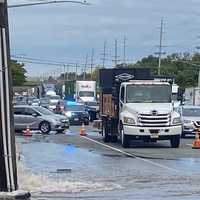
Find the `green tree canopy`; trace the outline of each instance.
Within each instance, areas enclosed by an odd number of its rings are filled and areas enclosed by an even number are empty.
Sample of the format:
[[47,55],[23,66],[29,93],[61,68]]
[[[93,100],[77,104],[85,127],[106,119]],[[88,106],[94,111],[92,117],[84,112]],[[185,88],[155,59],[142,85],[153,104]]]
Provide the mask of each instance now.
[[24,66],[24,64],[21,64],[14,60],[11,60],[11,69],[13,84],[13,86],[22,86],[26,81],[26,75],[25,75],[27,71],[26,70]]
[[[161,75],[172,76],[174,77],[177,84],[183,88],[197,86],[199,70],[200,70],[200,54],[195,54],[191,55],[188,53],[183,53],[181,54],[176,53],[169,55],[162,59],[161,70]],[[144,58],[143,58],[135,63],[136,64],[128,64],[128,67],[140,68],[141,67],[146,68],[150,68],[152,73],[152,74],[157,75],[158,69],[158,58],[152,55],[149,56]],[[123,67],[123,65],[118,65],[118,67]]]

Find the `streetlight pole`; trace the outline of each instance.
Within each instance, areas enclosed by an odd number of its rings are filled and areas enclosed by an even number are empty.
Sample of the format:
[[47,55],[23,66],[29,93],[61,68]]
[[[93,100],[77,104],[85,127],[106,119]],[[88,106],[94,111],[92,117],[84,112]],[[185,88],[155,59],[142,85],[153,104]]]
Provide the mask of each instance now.
[[1,120],[0,125],[0,191],[7,192],[11,192],[17,190],[17,178],[16,157],[15,142],[14,127],[14,123],[12,107],[12,101],[11,94],[12,90],[10,66],[10,55],[9,36],[8,21],[7,4],[7,0],[0,0],[0,92],[1,96],[0,101],[0,116]]
[[8,8],[15,8],[22,7],[35,6],[39,5],[52,4],[67,3],[72,3],[86,5],[90,5],[90,3],[88,3],[85,1],[77,1],[73,0],[75,1],[71,0],[73,1],[65,0],[57,1],[53,0],[55,1],[51,0],[53,1],[38,2],[34,3],[28,3],[18,4],[12,5],[8,5]]

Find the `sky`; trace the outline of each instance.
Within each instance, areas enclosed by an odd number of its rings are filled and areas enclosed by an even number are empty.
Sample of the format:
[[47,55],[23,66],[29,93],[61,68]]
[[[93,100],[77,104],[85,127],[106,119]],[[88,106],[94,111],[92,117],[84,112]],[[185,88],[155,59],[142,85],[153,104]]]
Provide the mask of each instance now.
[[[131,63],[135,62],[145,56],[151,55],[158,51],[157,45],[159,44],[160,20],[164,19],[164,32],[163,45],[165,46],[164,51],[168,54],[176,52],[196,52],[195,47],[200,44],[200,39],[197,37],[200,36],[200,0],[109,0],[87,0],[91,3],[90,7],[71,3],[46,5],[18,8],[9,8],[9,21],[10,29],[11,51],[12,55],[39,59],[56,61],[62,63],[78,63],[83,66],[86,61],[86,56],[88,53],[88,67],[91,62],[92,49],[94,49],[94,65],[102,65],[102,57],[104,42],[107,41],[106,50],[107,55],[106,63],[106,67],[112,67],[115,51],[115,38],[118,42],[118,52],[119,60],[123,60],[123,40],[125,35],[127,39],[126,44],[127,62]],[[28,72],[28,76],[35,76],[46,75],[63,69],[62,65],[40,64],[27,63],[26,68]],[[37,1],[8,0],[9,5],[18,4],[26,2],[39,2]],[[71,66],[70,71],[76,71]]]

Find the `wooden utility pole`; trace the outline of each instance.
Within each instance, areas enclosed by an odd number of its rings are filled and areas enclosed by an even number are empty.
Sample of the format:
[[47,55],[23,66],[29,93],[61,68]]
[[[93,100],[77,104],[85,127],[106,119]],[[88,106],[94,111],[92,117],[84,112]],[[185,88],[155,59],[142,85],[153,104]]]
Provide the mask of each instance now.
[[9,36],[8,21],[7,4],[7,0],[0,0],[0,97],[1,95],[0,102],[0,159],[0,192],[2,191],[7,192],[11,192],[17,190],[17,176],[16,159],[14,127],[14,121],[12,107],[12,90],[10,66],[10,57]]

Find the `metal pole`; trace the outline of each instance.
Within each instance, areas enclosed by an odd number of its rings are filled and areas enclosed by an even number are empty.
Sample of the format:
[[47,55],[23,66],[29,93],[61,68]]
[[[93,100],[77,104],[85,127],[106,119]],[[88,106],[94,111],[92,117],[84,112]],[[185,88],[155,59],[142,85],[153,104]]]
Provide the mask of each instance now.
[[123,43],[124,47],[123,51],[124,49],[123,56],[123,63],[125,67],[126,65],[126,42],[127,40],[125,35],[124,37],[124,45]]
[[160,37],[159,52],[159,58],[158,71],[158,75],[160,75],[161,67],[162,52],[162,47],[163,33],[163,18],[161,21],[160,33]]
[[1,118],[0,125],[0,191],[10,192],[17,190],[17,179],[16,156],[15,143],[14,126],[14,120],[12,108],[12,98],[11,96],[12,90],[10,66],[10,57],[9,36],[8,21],[7,4],[7,0],[0,0],[0,94],[1,92],[0,105]]
[[94,58],[94,49],[92,49],[91,62],[91,68],[90,77],[92,81],[92,74],[93,70]]
[[77,80],[78,72],[78,63],[76,63],[76,69],[75,80]]
[[200,88],[200,71],[199,69],[198,81],[198,88]]
[[86,71],[88,60],[88,54],[86,54],[86,57],[84,69],[83,79],[86,80]]

